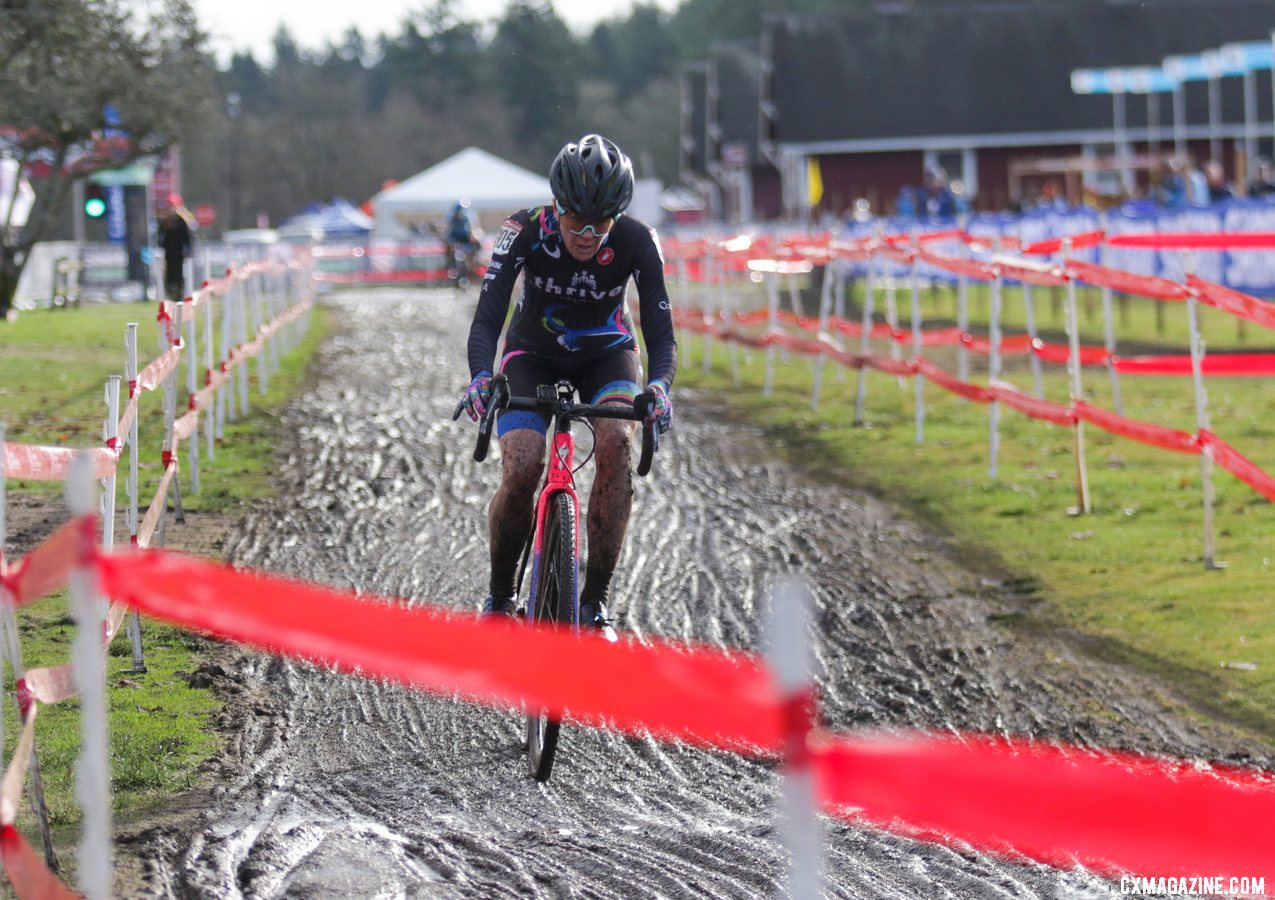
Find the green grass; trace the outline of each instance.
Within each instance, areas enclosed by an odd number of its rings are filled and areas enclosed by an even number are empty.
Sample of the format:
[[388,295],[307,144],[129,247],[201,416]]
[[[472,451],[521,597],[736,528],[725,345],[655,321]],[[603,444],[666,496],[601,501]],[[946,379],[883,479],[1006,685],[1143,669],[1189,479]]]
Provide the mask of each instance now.
[[[819,473],[885,496],[957,542],[967,559],[1007,574],[1031,598],[1021,627],[1081,634],[1097,653],[1154,671],[1177,685],[1203,712],[1251,727],[1275,741],[1275,610],[1270,604],[1275,506],[1224,471],[1214,468],[1216,556],[1227,568],[1207,571],[1202,563],[1201,458],[1164,451],[1085,426],[1087,468],[1093,513],[1068,514],[1077,504],[1073,433],[1002,407],[997,478],[989,476],[989,407],[962,400],[929,383],[923,387],[924,443],[916,444],[914,385],[869,369],[865,428],[852,425],[857,374],[829,364],[818,411],[811,410],[812,366],[796,354],[777,366],[773,397],[762,396],[766,352],[744,353],[739,389],[732,384],[728,350],[717,343],[711,374],[702,372],[702,339],[696,337],[691,364],[679,369],[678,383],[708,389],[749,420],[769,427],[775,439]],[[1275,471],[1275,383],[1259,378],[1217,378],[1208,382],[1212,429],[1268,472]],[[1123,376],[1120,383],[1126,416],[1194,432],[1195,420],[1190,379]],[[1152,302],[1130,299],[1119,345],[1186,353],[1186,319],[1181,304],[1167,305],[1161,331]],[[1269,349],[1275,346],[1275,334],[1202,307],[1201,321],[1210,349]],[[1109,410],[1114,403],[1106,369],[1084,370],[1084,399]],[[950,292],[925,290],[922,312],[930,324],[953,312]],[[1060,367],[1046,367],[1045,398],[1066,403],[1069,379]],[[1010,358],[1005,378],[1030,392],[1033,381],[1025,358]],[[927,349],[927,356],[955,374],[955,349]],[[972,357],[972,382],[986,383],[986,358]],[[985,330],[985,305],[974,299],[974,330]],[[1021,322],[1021,295],[1014,289],[1008,319]],[[1101,319],[1088,323],[1085,340],[1101,343]],[[1222,667],[1234,662],[1256,663],[1255,671]],[[1036,290],[1046,328],[1052,315]],[[901,307],[910,306],[910,292],[900,291]]]
[[[84,447],[99,445],[104,412],[103,385],[109,374],[123,374],[125,324],[138,321],[140,365],[158,355],[154,304],[103,304],[65,310],[40,310],[22,313],[15,322],[0,323],[0,418],[6,422],[7,439],[19,442]],[[116,815],[127,819],[164,804],[167,798],[198,783],[199,765],[217,750],[217,738],[208,726],[218,704],[208,687],[192,687],[189,680],[208,644],[205,639],[153,621],[143,621],[147,674],[131,674],[131,647],[126,634],[119,635],[110,647],[108,663],[112,782]],[[190,493],[188,474],[182,474],[183,504],[187,510],[227,514],[272,492],[279,406],[304,385],[308,363],[326,328],[323,310],[316,307],[307,336],[269,379],[269,392],[258,392],[256,361],[250,362],[250,413],[225,426],[225,441],[216,447],[216,460],[201,459],[201,491]],[[74,786],[74,767],[81,738],[77,701],[41,708],[36,725],[38,750],[53,824],[60,836],[68,836],[81,819]],[[67,662],[74,634],[64,591],[17,612],[24,662],[28,668]],[[157,486],[161,471],[162,390],[142,394],[140,411],[140,493],[143,512]],[[61,493],[61,484],[15,480],[7,484],[8,495]],[[12,703],[4,705],[7,760],[18,730]],[[20,828],[36,841],[31,810],[24,804]],[[125,503],[126,454],[118,477],[117,501]],[[185,367],[178,371],[180,409],[184,407]],[[117,545],[128,540],[117,528]]]

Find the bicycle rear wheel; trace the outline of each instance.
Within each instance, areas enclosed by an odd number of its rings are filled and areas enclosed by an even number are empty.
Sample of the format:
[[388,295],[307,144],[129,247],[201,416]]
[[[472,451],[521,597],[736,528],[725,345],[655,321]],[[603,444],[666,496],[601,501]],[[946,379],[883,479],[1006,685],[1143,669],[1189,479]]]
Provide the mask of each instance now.
[[[541,553],[532,587],[533,595],[528,621],[536,624],[559,623],[572,627],[576,613],[578,565],[576,555],[576,519],[575,508],[570,496],[562,492],[548,505]],[[526,726],[527,749],[531,772],[537,781],[543,782],[549,779],[555,757],[561,723],[541,708],[528,711]]]

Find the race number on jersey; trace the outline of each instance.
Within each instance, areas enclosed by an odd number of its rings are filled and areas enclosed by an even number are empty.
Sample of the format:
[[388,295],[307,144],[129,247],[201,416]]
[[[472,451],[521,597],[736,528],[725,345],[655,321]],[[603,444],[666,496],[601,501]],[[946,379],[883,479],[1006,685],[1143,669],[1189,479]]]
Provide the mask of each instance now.
[[522,229],[522,225],[511,219],[507,219],[498,234],[493,247],[493,255],[502,255],[508,252]]

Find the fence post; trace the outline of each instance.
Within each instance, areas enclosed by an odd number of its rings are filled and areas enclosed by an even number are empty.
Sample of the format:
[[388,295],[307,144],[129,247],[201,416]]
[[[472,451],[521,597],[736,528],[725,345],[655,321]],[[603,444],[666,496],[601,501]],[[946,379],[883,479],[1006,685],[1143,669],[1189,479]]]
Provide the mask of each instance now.
[[767,342],[767,356],[763,395],[767,397],[772,395],[776,349],[773,338],[778,326],[778,315],[779,301],[778,266],[776,261],[774,271],[765,276],[766,280],[768,301],[767,332],[771,340]]
[[710,373],[712,364],[713,328],[718,318],[713,308],[713,300],[717,295],[715,286],[719,277],[718,253],[711,253],[707,258],[708,266],[706,270],[706,276],[708,280],[703,293],[704,301],[704,315],[707,326],[703,338],[703,352],[702,369],[705,374]]
[[[1083,397],[1078,314],[1075,279],[1068,273],[1066,282],[1067,286],[1066,325],[1069,342],[1070,395],[1073,403],[1081,401]],[[1076,467],[1078,502],[1077,512],[1088,514],[1091,510],[1085,455],[1084,422],[1077,416],[1074,428],[1074,448]],[[1064,271],[1071,254],[1071,243],[1069,239],[1063,239],[1061,247]]]
[[[182,305],[184,311],[189,306],[189,314],[185,320],[187,345],[186,352],[187,389],[188,397],[187,410],[195,410],[195,398],[198,390],[197,379],[196,314],[195,309],[189,301],[185,301]],[[190,488],[192,493],[199,493],[199,447],[198,434],[194,431],[188,441],[188,450],[190,469]]]
[[[689,314],[696,308],[691,301],[690,279],[688,269],[688,262],[684,254],[678,256],[677,265],[677,282],[681,292],[684,313],[687,317],[685,321],[689,321]],[[689,367],[691,361],[691,341],[693,333],[687,324],[682,327],[682,339],[680,343],[682,354],[681,365]]]
[[[45,862],[52,872],[59,872],[59,867],[53,847],[50,823],[45,799],[37,750],[33,746],[31,755],[29,788],[31,801],[39,823]],[[17,712],[17,720],[20,726],[24,717],[24,703],[16,687],[23,679],[25,672],[18,636],[14,603],[0,601],[0,616],[15,684],[13,695]],[[7,536],[5,518],[6,502],[6,485],[3,461],[3,448],[5,440],[5,423],[0,420],[0,559]],[[8,594],[0,583],[0,595]]]
[[[900,342],[895,339],[899,331],[899,325],[896,293],[898,278],[896,272],[891,272],[885,285],[886,313],[886,321],[891,333],[889,345],[890,358],[898,362],[902,357]],[[905,385],[905,377],[900,375],[896,379],[901,391]],[[897,262],[893,265],[897,268]]]
[[[957,287],[957,326],[962,336],[969,334],[968,278],[962,271],[958,274]],[[962,381],[968,381],[970,364],[969,355],[969,349],[962,339],[958,344],[958,378]],[[967,245],[962,243],[962,258],[969,258],[971,253]]]
[[[164,381],[164,434],[162,444],[164,467],[177,464],[174,424],[176,416],[177,373],[178,369],[175,365]],[[183,303],[168,304],[173,316],[172,330],[167,337],[170,348],[178,346],[180,339],[183,309]],[[184,522],[184,514],[181,501],[180,480],[175,477],[170,481],[173,494],[175,518],[180,522]]]
[[[263,276],[269,313],[268,319],[272,324],[282,313],[284,308],[280,303],[280,294],[277,276],[274,272],[266,271]],[[278,329],[273,331],[267,340],[270,348],[271,367],[273,372],[277,373],[281,371],[281,342],[283,338],[283,331]]]
[[[1101,299],[1104,324],[1104,344],[1107,356],[1106,361],[1112,393],[1114,411],[1123,417],[1124,411],[1118,374],[1115,364],[1116,343],[1115,330],[1112,308],[1112,289],[1104,285],[1101,290]],[[1100,245],[1101,265],[1107,266],[1108,248],[1105,241]]]
[[258,390],[260,395],[264,395],[268,392],[270,371],[269,351],[268,344],[270,339],[262,337],[262,331],[267,322],[267,312],[260,277],[260,272],[256,271],[249,276],[248,283],[251,287],[252,307],[254,321],[253,338],[260,341],[257,357]]
[[[206,309],[204,331],[205,385],[211,384],[214,376],[214,362],[216,358],[214,348],[214,303],[215,295],[209,286],[209,279],[205,278],[204,298]],[[207,408],[203,411],[206,443],[205,452],[210,464],[215,458],[215,443],[217,408],[217,399],[211,393],[208,398]],[[221,394],[220,389],[213,394]]]
[[[1205,352],[1205,343],[1199,331],[1197,302],[1193,294],[1188,293],[1186,300],[1197,429],[1197,436],[1210,428],[1207,407],[1207,394],[1203,380],[1202,365]],[[1215,493],[1212,475],[1213,460],[1211,444],[1205,442],[1201,448],[1201,462],[1203,517],[1203,545],[1202,552],[1203,564],[1206,569],[1224,569],[1227,564],[1216,561],[1213,519]],[[1194,255],[1188,252],[1184,256],[1184,269],[1186,276],[1194,273]]]
[[224,438],[224,429],[227,419],[233,421],[235,417],[235,370],[229,365],[233,360],[233,351],[235,334],[231,293],[233,289],[232,270],[227,268],[223,282],[223,287],[220,297],[222,303],[221,348],[220,360],[226,364],[225,374],[227,379],[218,393],[217,414],[217,439]]
[[[1001,343],[1002,339],[1001,322],[1004,280],[1000,265],[994,267],[995,277],[992,284],[992,299],[989,320],[989,346],[988,379],[990,384],[1000,378],[1001,371]],[[989,404],[989,465],[988,476],[990,480],[996,480],[998,476],[999,430],[1000,408],[999,403],[994,397]]]
[[[129,506],[126,515],[126,523],[130,536],[130,546],[136,546],[139,526],[139,477],[138,436],[140,412],[134,411],[127,441],[129,452],[129,474],[127,480],[127,491],[129,498]],[[126,351],[126,373],[128,380],[130,402],[138,392],[137,323],[129,323],[126,327],[125,343]],[[133,653],[133,673],[138,674],[146,672],[142,647],[140,617],[136,610],[132,610],[128,617],[127,627]]]
[[[102,518],[102,548],[108,552],[113,548],[116,505],[117,467],[107,477],[101,480],[103,491],[100,503],[100,511]],[[120,375],[110,375],[105,386],[105,400],[107,408],[107,415],[103,425],[103,439],[107,447],[119,451],[118,433],[120,388]]]
[[824,267],[823,274],[817,335],[821,346],[820,352],[816,360],[816,366],[812,393],[811,408],[817,411],[819,403],[819,397],[823,373],[826,361],[823,347],[829,339],[828,326],[829,317],[832,311],[833,296],[831,274],[831,266],[832,260],[830,256]]
[[1030,352],[1030,364],[1033,376],[1033,386],[1035,395],[1038,399],[1044,396],[1042,365],[1039,355],[1035,352],[1035,343],[1038,338],[1032,284],[1023,281],[1022,286],[1026,327],[1028,335],[1032,341],[1032,348]]
[[[70,603],[77,630],[72,649],[72,669],[80,700],[83,745],[77,767],[76,792],[84,818],[78,865],[78,883],[87,898],[109,898],[111,891],[110,805],[106,707],[104,683],[103,608],[94,585],[92,529],[82,529],[78,563],[70,575]],[[68,487],[68,498],[73,516],[88,523],[95,506],[94,490],[90,459],[87,454],[78,454],[73,464]]]
[[818,817],[814,774],[810,762],[809,737],[814,725],[814,690],[811,674],[810,630],[812,599],[809,589],[799,578],[787,577],[778,581],[773,590],[768,628],[769,640],[767,654],[779,691],[785,702],[785,741],[782,782],[781,840],[791,856],[785,895],[800,900],[821,897],[822,828]]
[[[921,318],[918,256],[916,252],[916,234],[914,229],[912,237],[913,252],[910,269],[911,289],[911,324],[913,359],[918,362],[922,356],[922,318]],[[925,414],[923,388],[923,378],[919,371],[914,373],[915,442],[918,446],[924,442],[924,418]]]
[[[733,289],[726,292],[724,298],[726,302],[723,308],[723,327],[727,328],[732,332],[732,336],[726,340],[726,344],[732,377],[732,385],[737,389],[741,383],[741,351],[740,342],[734,338],[734,332],[739,322],[738,316],[742,299],[742,292]],[[723,268],[723,278],[732,271],[734,263]]]
[[854,411],[853,424],[857,426],[863,426],[866,398],[868,366],[865,361],[870,351],[870,343],[873,320],[876,284],[877,256],[874,249],[869,249],[869,256],[867,262],[864,289],[865,294],[861,317],[860,354],[862,358],[858,366],[855,407]]
[[[849,277],[849,260],[836,258],[836,283],[833,315],[837,320],[845,321],[846,282]],[[846,376],[846,366],[837,366],[836,375],[838,383],[844,383]],[[832,263],[830,259],[830,268]]]
[[[233,291],[235,311],[235,319],[238,343],[241,353],[248,342],[248,309],[243,278],[236,272]],[[237,360],[239,397],[239,414],[246,417],[249,412],[249,360],[242,356]]]

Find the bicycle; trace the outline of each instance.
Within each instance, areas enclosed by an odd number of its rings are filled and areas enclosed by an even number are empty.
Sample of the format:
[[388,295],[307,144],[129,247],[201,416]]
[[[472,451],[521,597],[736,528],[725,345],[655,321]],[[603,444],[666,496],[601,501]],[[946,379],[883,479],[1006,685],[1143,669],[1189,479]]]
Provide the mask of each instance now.
[[[486,457],[497,412],[504,409],[548,413],[552,417],[553,431],[549,442],[549,460],[543,482],[536,497],[534,526],[524,548],[517,578],[516,595],[520,596],[524,575],[530,558],[531,576],[524,616],[528,625],[548,627],[567,625],[579,633],[579,570],[578,499],[573,475],[589,461],[573,466],[575,445],[571,423],[597,418],[611,418],[643,422],[642,447],[636,471],[641,477],[649,473],[658,444],[659,429],[648,418],[654,411],[654,396],[648,392],[638,395],[630,408],[616,404],[597,405],[574,403],[575,388],[568,380],[538,387],[536,398],[510,396],[507,378],[500,373],[493,378],[487,411],[481,420],[473,459],[481,463]],[[548,781],[554,762],[561,722],[542,708],[526,712],[526,745],[531,772],[538,782]],[[457,420],[464,407],[463,399],[452,417]]]

